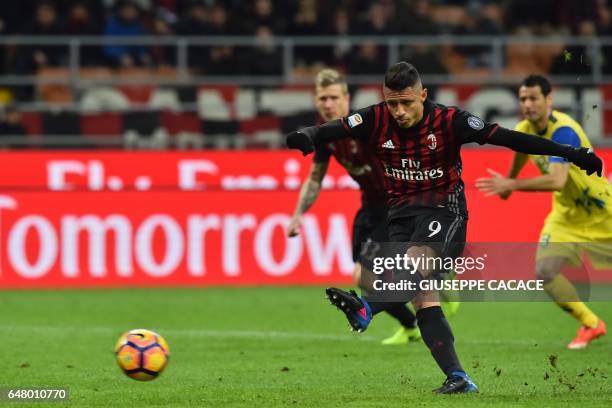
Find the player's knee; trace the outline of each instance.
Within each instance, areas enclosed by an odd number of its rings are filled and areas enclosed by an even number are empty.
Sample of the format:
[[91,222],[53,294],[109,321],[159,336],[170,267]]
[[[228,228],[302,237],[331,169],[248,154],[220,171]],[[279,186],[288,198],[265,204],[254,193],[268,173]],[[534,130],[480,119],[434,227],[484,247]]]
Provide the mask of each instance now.
[[[425,246],[411,246],[406,252],[407,256],[412,259],[430,259],[436,256],[435,251],[431,247]],[[424,262],[418,269],[418,272],[424,277],[428,277],[433,271],[425,266],[428,262]]]
[[418,295],[414,298],[413,298],[411,302],[416,312],[424,308],[424,302],[420,299]]
[[551,281],[556,277],[559,272],[559,268],[553,263],[544,261],[542,262],[536,262],[536,272],[537,278],[544,281],[545,284]]
[[421,291],[413,298],[411,302],[416,311],[430,307],[436,306],[440,306],[439,295],[437,291]]

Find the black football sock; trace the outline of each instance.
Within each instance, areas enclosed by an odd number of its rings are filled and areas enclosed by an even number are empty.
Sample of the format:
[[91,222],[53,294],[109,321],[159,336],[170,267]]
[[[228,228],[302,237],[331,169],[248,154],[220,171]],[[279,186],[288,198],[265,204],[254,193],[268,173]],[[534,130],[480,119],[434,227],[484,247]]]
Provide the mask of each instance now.
[[416,314],[417,319],[423,340],[429,349],[432,355],[441,369],[447,376],[454,371],[464,371],[461,366],[454,347],[454,338],[450,327],[446,319],[440,306],[435,306],[419,310]]
[[394,303],[384,302],[378,302],[368,301],[372,314],[373,315],[375,315],[381,312],[386,310],[393,305],[394,305]]
[[410,283],[411,290],[407,285],[401,290],[377,290],[368,288],[363,290],[363,298],[370,305],[373,316],[378,313],[395,307],[398,305],[403,305],[410,302],[420,291],[420,282],[424,279],[419,271],[414,273],[402,275],[402,280]]
[[416,328],[416,319],[414,315],[410,310],[405,303],[397,302],[374,302],[368,301],[368,305],[369,305],[373,316],[381,312],[385,311],[397,320],[406,328]]
[[404,327],[409,329],[413,329],[417,326],[417,322],[415,316],[407,306],[406,304],[400,303],[394,303],[393,306],[387,308],[385,311],[394,318]]

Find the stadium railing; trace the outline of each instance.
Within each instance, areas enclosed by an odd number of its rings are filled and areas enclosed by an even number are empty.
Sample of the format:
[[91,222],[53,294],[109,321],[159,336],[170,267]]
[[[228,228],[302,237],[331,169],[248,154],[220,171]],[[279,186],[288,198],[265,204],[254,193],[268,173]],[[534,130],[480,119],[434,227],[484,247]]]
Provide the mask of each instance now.
[[[262,44],[262,40],[254,37],[163,37],[157,36],[131,37],[86,36],[78,37],[0,37],[0,46],[14,51],[33,46],[47,46],[64,48],[65,65],[41,69],[37,74],[15,73],[0,75],[0,88],[16,89],[29,87],[35,89],[35,101],[21,101],[16,104],[19,110],[31,112],[47,112],[59,109],[75,112],[87,111],[79,97],[87,90],[97,87],[130,87],[147,86],[185,88],[228,85],[258,90],[265,87],[310,86],[315,69],[304,68],[305,56],[315,50],[344,48],[346,58],[358,56],[360,45],[375,44],[383,59],[376,61],[383,67],[400,59],[413,60],[420,70],[429,86],[466,86],[515,87],[524,76],[531,73],[548,74],[553,67],[559,74],[549,74],[550,79],[557,85],[577,88],[612,85],[612,68],[606,55],[612,53],[612,37],[573,37],[557,36],[544,38],[531,36],[494,37],[484,36],[418,36],[272,37],[266,40],[265,45],[279,50],[281,68],[278,75],[219,75],[205,71],[207,66],[195,67],[190,59],[196,52],[220,46],[237,47],[241,50],[254,49]],[[151,67],[123,69],[111,69],[105,66],[85,67],[82,63],[84,47],[102,47],[108,45],[141,45],[147,47],[163,47],[170,60]],[[73,147],[77,146],[124,147],[128,145],[125,135],[113,134],[84,138],[79,135],[63,135],[56,133],[40,138],[5,137],[0,140],[0,145]],[[185,146],[240,147],[246,145],[231,132],[207,141],[186,138]],[[348,82],[355,86],[379,85],[383,71],[364,74],[353,74],[348,64]],[[200,104],[212,102],[193,101],[181,104],[176,109],[183,112],[196,112],[209,107]],[[603,112],[612,109],[612,102],[604,100],[599,104],[592,104]],[[131,105],[119,109],[134,111],[152,109],[149,105]],[[578,106],[573,113],[580,119],[588,118],[590,113]],[[444,73],[430,64],[432,55],[441,62]],[[168,145],[163,142],[150,146],[158,149]],[[605,145],[610,138],[602,137],[597,143]],[[278,145],[278,140],[270,138],[269,147]],[[334,65],[334,62],[319,59],[323,64]],[[612,134],[605,128],[600,135]]]
[[[572,73],[553,76],[554,82],[561,85],[578,85],[590,83],[612,82],[612,73],[604,73],[605,54],[612,51],[612,37],[580,37],[558,36],[545,37],[525,36],[441,36],[364,36],[270,37],[264,45],[282,49],[282,73],[278,75],[257,75],[257,85],[272,85],[310,83],[310,79],[296,74],[298,48],[321,47],[357,47],[364,44],[372,44],[383,47],[387,65],[411,55],[411,47],[434,49],[451,74],[433,74],[422,66],[422,73],[428,75],[428,82],[434,85],[477,82],[514,84],[525,72],[521,72],[520,67],[548,69],[553,58],[580,59],[580,63],[589,68],[587,72],[578,77]],[[262,41],[254,37],[233,36],[215,37],[136,36],[132,37],[89,36],[73,37],[64,36],[48,37],[24,36],[0,37],[0,46],[20,47],[29,46],[56,46],[65,48],[67,52],[67,67],[70,73],[69,78],[47,78],[46,82],[77,85],[84,79],[79,76],[82,47],[114,45],[156,47],[170,47],[173,51],[173,61],[170,65],[176,67],[175,74],[160,78],[111,78],[114,84],[148,82],[153,81],[157,84],[178,84],[193,83],[216,84],[229,82],[239,85],[253,85],[253,78],[246,76],[205,74],[200,76],[189,69],[189,48],[222,46],[254,48],[262,45]],[[0,75],[0,85],[30,85],[38,81],[36,76],[18,74]],[[380,78],[379,72],[366,75],[351,75],[349,81],[354,84],[366,84]],[[466,54],[483,56],[472,62]],[[582,50],[581,55],[571,55],[570,49]],[[318,60],[333,65],[333,61]],[[97,82],[89,78],[86,83]]]

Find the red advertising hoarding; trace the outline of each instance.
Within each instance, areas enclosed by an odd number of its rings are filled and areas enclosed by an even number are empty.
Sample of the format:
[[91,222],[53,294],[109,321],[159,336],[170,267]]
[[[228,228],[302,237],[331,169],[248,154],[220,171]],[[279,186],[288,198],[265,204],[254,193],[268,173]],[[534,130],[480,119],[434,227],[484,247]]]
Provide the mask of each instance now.
[[[359,206],[359,196],[354,184],[337,164],[331,166],[318,201],[305,218],[300,238],[286,239],[284,231],[297,199],[299,186],[308,174],[311,160],[291,152],[250,151],[246,152],[150,153],[146,152],[7,152],[0,155],[0,287],[78,287],[140,285],[225,285],[349,283],[352,269],[351,244],[352,219]],[[475,178],[486,175],[487,167],[506,172],[512,152],[501,150],[466,149],[463,154],[465,182],[470,212],[468,240],[474,242],[534,242],[550,205],[550,194],[515,194],[507,201],[485,197],[473,188]],[[612,150],[599,150],[608,163],[612,162]],[[525,174],[535,174],[532,167]]]

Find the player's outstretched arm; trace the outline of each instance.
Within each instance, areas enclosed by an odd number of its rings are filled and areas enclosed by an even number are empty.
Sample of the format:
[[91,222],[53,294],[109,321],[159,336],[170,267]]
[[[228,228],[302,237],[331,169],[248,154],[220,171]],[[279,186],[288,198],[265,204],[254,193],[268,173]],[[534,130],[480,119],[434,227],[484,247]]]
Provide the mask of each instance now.
[[316,200],[321,189],[322,181],[327,171],[329,163],[329,159],[325,161],[319,162],[315,161],[312,166],[310,174],[307,180],[303,183],[294,213],[287,228],[287,233],[290,238],[298,235],[302,224],[302,215],[309,210]]
[[303,154],[305,156],[313,152],[316,145],[323,144],[349,137],[350,135],[349,131],[345,128],[340,119],[331,121],[319,126],[314,126],[306,127],[290,133],[286,137],[286,143],[288,148],[300,150]]
[[[511,167],[508,174],[508,178],[512,179],[516,179],[519,174],[524,166],[527,162],[529,158],[529,155],[523,153],[515,152],[513,158],[512,162]],[[508,199],[513,191],[508,190],[503,192],[499,193],[499,197],[504,200]]]
[[504,146],[521,153],[546,155],[563,157],[585,171],[589,175],[596,173],[601,177],[603,164],[600,158],[596,156],[591,149],[560,144],[544,138],[538,137],[515,131],[506,128],[498,127],[494,133],[489,138],[487,142],[494,145]]
[[568,163],[551,163],[549,167],[549,173],[534,177],[520,179],[505,177],[491,169],[487,169],[491,177],[481,177],[476,180],[475,187],[486,195],[484,196],[498,195],[503,199],[507,198],[513,191],[524,191],[528,192],[535,191],[559,191],[563,189],[567,181],[569,171],[569,167]]
[[476,187],[487,195],[498,194],[501,199],[505,200],[509,198],[512,193],[513,189],[509,188],[503,189],[505,182],[516,178],[526,163],[529,157],[527,154],[515,152],[513,157],[512,164],[507,177],[503,177],[502,175],[491,169],[487,170],[492,177],[487,178],[483,177],[476,180]]
[[520,173],[523,168],[529,159],[529,155],[523,153],[515,152],[510,169],[508,175],[509,178],[516,178]]

